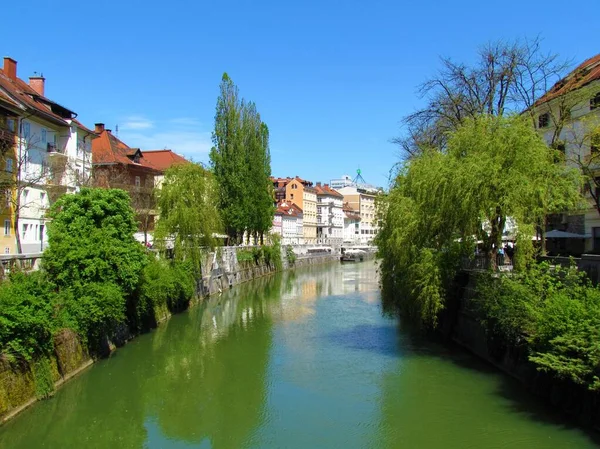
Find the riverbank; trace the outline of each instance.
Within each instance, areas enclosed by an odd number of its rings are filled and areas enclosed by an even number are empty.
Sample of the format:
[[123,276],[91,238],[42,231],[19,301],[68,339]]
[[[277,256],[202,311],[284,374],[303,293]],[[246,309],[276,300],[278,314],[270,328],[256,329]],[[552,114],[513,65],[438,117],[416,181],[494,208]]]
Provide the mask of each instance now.
[[[5,423],[39,400],[46,397],[70,379],[79,374],[95,362],[78,336],[73,332],[65,330],[57,338],[52,356],[31,364],[20,364],[16,366],[8,361],[0,359],[0,423]],[[280,270],[286,270],[311,265],[330,263],[338,260],[337,256],[327,255],[306,256],[291,261],[282,247],[281,252],[281,265],[250,261],[237,261],[237,247],[224,247],[206,255],[203,265],[202,279],[198,279],[197,297],[189,303],[189,308],[202,301],[202,299],[251,280],[268,275]],[[123,325],[107,340],[107,355],[138,335]],[[168,320],[173,314],[167,309],[154,310],[156,325]],[[40,391],[40,383],[46,386],[44,391]]]
[[582,425],[600,431],[600,394],[570,380],[553,375],[549,372],[541,371],[529,358],[529,353],[525,344],[517,345],[511,344],[488,333],[472,306],[477,291],[477,275],[473,272],[462,272],[457,278],[456,288],[447,302],[446,309],[440,319],[440,330],[445,336],[508,375],[519,381],[527,391],[536,396],[548,405],[566,414]]

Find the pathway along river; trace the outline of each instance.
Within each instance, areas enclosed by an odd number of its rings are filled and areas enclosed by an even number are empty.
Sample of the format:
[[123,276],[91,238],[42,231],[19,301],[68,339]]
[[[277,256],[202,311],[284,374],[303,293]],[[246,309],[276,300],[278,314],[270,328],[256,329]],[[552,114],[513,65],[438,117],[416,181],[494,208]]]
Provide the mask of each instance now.
[[374,261],[357,264],[324,266],[280,274],[242,285],[172,318],[155,331],[139,337],[64,386],[51,400],[40,402],[0,428],[0,448],[278,448],[466,448],[581,449],[598,447],[597,436],[566,424],[560,416],[553,415],[524,393],[519,385],[462,350],[424,341],[401,329],[395,320],[382,316]]

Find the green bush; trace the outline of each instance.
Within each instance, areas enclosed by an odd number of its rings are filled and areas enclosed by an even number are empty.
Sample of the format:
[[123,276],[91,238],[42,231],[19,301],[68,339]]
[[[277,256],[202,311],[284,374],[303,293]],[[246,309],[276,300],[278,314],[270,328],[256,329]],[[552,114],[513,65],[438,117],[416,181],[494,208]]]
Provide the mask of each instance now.
[[525,347],[530,361],[534,363],[538,369],[596,390],[600,390],[600,289],[591,285],[584,275],[574,267],[566,268],[552,267],[545,263],[531,266],[529,270],[516,274],[497,277],[482,275],[478,280],[477,295],[473,302],[476,313],[492,339],[497,339],[507,345]]
[[286,248],[286,257],[288,264],[288,266],[292,266],[294,265],[297,258],[296,254],[294,253],[293,248],[291,245],[287,245]]
[[52,336],[55,328],[53,317],[53,303],[54,295],[47,280],[42,272],[34,272],[28,275],[18,273],[11,275],[10,279],[0,284],[0,351],[11,360],[17,359],[30,361],[36,356],[49,354],[53,348],[53,341]]
[[68,288],[61,289],[57,297],[58,306],[61,311],[61,320],[65,327],[71,328],[77,331],[84,341],[88,342],[91,349],[96,349],[101,338],[115,330],[117,326],[124,323],[126,318],[126,299],[120,287],[112,282],[99,283],[94,282],[83,284],[76,284]]
[[177,261],[168,261],[152,257],[143,272],[140,293],[140,303],[145,310],[149,308],[160,307],[166,307],[171,311],[181,310],[187,306],[195,291],[195,283],[191,264]]

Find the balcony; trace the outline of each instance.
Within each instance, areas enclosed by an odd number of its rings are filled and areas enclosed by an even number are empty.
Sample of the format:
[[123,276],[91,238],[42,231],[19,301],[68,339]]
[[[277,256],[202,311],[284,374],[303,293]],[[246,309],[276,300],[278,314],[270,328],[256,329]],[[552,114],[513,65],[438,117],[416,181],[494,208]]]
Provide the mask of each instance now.
[[54,143],[47,142],[46,146],[46,150],[49,156],[50,155],[59,155],[66,156],[66,152],[64,147],[61,148],[60,146]]

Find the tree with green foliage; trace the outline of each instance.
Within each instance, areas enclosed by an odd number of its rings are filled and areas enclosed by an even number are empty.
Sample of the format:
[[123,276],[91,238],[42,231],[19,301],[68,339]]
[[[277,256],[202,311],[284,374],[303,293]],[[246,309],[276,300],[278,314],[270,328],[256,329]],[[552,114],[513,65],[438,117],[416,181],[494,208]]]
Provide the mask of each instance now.
[[157,192],[160,217],[157,224],[155,234],[155,241],[164,247],[168,241],[172,241],[175,260],[188,260],[193,266],[197,274],[200,270],[202,256],[207,248],[213,248],[216,244],[214,234],[221,231],[221,221],[217,207],[219,195],[218,188],[213,175],[199,164],[192,163],[174,165],[166,171],[161,189]]
[[248,210],[248,219],[246,226],[249,240],[252,235],[255,244],[263,242],[264,234],[269,231],[272,226],[273,218],[275,210],[273,200],[273,186],[270,178],[271,174],[269,140],[269,131],[267,125],[262,122],[254,104],[254,103],[243,104],[243,129],[244,147],[247,171],[247,197],[252,202]]
[[244,233],[254,237],[255,242],[270,229],[274,213],[272,187],[270,180],[271,171],[268,128],[262,121],[254,103],[245,101],[239,98],[238,89],[225,72],[220,87],[220,95],[217,101],[215,120],[215,127],[212,137],[214,145],[210,153],[210,159],[214,174],[219,187],[219,207],[227,234],[234,243],[238,243],[242,240]]
[[231,240],[236,243],[241,240],[247,221],[247,205],[249,199],[246,193],[246,185],[245,180],[246,166],[242,135],[242,109],[238,89],[228,75],[224,72],[220,86],[220,95],[217,101],[215,120],[215,126],[212,136],[214,146],[210,152],[210,159],[214,174],[219,187],[218,205],[226,231]]
[[126,312],[135,308],[135,292],[138,287],[142,270],[148,261],[143,246],[133,238],[137,228],[128,193],[117,189],[99,189],[83,188],[79,193],[60,197],[49,210],[48,216],[51,220],[48,227],[49,248],[44,253],[43,267],[57,291],[57,310],[63,315],[61,319],[66,325],[79,331],[81,335],[91,339],[93,345],[126,320]]
[[463,258],[473,255],[476,242],[480,241],[492,267],[495,267],[496,256],[508,216],[516,223],[517,266],[525,267],[533,257],[531,236],[535,235],[535,225],[541,217],[550,212],[569,209],[578,204],[580,180],[577,171],[554,163],[555,152],[546,145],[531,127],[526,118],[517,116],[505,117],[483,115],[466,121],[449,135],[446,152],[431,149],[411,159],[397,177],[395,184],[381,209],[383,226],[377,238],[379,253],[383,260],[381,270],[384,289],[393,292],[398,304],[417,321],[427,326],[434,326],[444,303],[447,291]]

